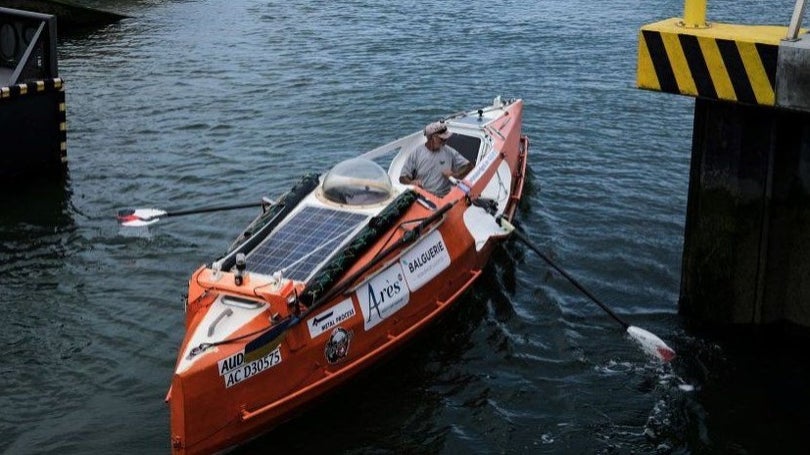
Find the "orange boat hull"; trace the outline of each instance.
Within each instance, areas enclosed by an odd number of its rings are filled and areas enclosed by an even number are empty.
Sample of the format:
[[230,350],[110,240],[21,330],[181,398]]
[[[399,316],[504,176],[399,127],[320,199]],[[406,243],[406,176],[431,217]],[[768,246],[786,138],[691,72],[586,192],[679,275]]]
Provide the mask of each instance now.
[[[508,234],[492,235],[483,242],[470,233],[470,201],[463,189],[455,188],[442,199],[423,194],[439,208],[451,204],[438,224],[423,234],[415,247],[407,249],[357,278],[352,287],[310,312],[305,308],[301,320],[259,349],[249,353],[245,346],[270,324],[302,309],[288,305],[289,296],[301,291],[302,283],[294,283],[272,295],[263,291],[273,287],[272,280],[250,274],[240,286],[235,285],[230,272],[217,272],[201,267],[190,279],[186,326],[187,334],[178,356],[178,364],[167,399],[171,413],[171,439],[173,451],[178,454],[209,453],[225,450],[255,437],[292,418],[316,398],[339,386],[399,348],[449,309],[479,276],[496,242]],[[477,171],[470,186],[469,195],[478,196],[493,178],[508,174],[511,180],[508,197],[502,215],[511,219],[522,192],[529,141],[521,135],[522,101],[508,105],[504,116],[491,123],[492,147],[500,153],[489,158],[492,165]],[[222,311],[219,319],[212,320],[209,314],[225,295],[245,295],[251,298],[260,298],[263,306],[246,317],[252,318],[229,337],[235,341],[206,348],[195,358],[191,334],[206,326],[210,335],[228,323],[232,313]],[[404,236],[402,224],[427,218],[435,211],[426,205],[413,204],[402,217],[403,222],[360,257],[343,276],[351,276],[383,249]]]

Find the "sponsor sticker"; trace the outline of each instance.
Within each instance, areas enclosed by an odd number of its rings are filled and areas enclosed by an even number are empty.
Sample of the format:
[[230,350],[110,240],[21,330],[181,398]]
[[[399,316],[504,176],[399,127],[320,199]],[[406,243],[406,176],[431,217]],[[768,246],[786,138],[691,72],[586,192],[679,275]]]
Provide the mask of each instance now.
[[281,363],[282,359],[279,346],[275,350],[264,356],[246,364],[244,362],[244,351],[241,351],[229,357],[218,362],[218,370],[225,383],[225,387],[228,388],[271,368]]
[[341,327],[338,327],[333,330],[328,341],[325,346],[324,353],[328,363],[330,364],[334,364],[346,357],[348,355],[350,342],[352,337],[352,332],[348,331]]
[[350,297],[334,306],[314,316],[306,322],[311,338],[313,339],[332,328],[353,317],[356,313]]
[[404,279],[403,273],[399,263],[395,263],[368,281],[355,292],[364,317],[364,330],[369,330],[382,321],[396,312],[408,303],[410,294]]
[[411,292],[416,291],[449,266],[451,261],[447,248],[439,231],[435,230],[428,235],[413,248],[407,252],[399,259],[402,266],[408,286]]
[[475,167],[464,179],[471,184],[475,183],[489,168],[491,165],[500,154],[497,150],[491,149],[481,160]]

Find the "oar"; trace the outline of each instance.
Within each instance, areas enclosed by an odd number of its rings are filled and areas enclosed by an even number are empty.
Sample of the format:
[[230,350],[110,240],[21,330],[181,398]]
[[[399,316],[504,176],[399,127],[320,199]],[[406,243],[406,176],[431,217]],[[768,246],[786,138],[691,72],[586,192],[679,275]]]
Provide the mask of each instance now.
[[497,220],[502,227],[513,234],[543,259],[547,263],[561,274],[567,279],[579,290],[588,297],[623,327],[628,335],[637,342],[638,342],[645,352],[665,362],[672,360],[676,355],[674,350],[667,346],[665,342],[651,332],[629,324],[615,313],[612,309],[598,299],[589,291],[563,269],[555,263],[527,238],[528,237],[501,216],[497,216]]
[[472,204],[481,208],[494,217],[500,226],[508,232],[512,233],[551,266],[561,274],[623,327],[628,335],[633,339],[638,342],[645,352],[665,362],[672,360],[676,355],[675,351],[668,346],[659,337],[648,331],[635,326],[631,326],[597,298],[563,269],[555,263],[536,246],[519,230],[501,215],[497,215],[497,202],[491,199],[470,196],[469,185],[451,176],[449,180],[467,195]]
[[175,211],[167,211],[159,209],[150,208],[126,209],[119,210],[116,216],[120,224],[127,227],[136,227],[147,226],[157,222],[160,218],[213,212],[233,210],[256,207],[260,207],[272,204],[273,202],[267,199],[263,199],[261,203],[254,203],[212,207]]

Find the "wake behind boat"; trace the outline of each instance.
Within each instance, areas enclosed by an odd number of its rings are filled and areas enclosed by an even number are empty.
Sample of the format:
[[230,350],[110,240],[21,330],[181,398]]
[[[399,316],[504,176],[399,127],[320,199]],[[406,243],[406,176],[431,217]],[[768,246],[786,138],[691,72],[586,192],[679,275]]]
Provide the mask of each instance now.
[[408,155],[426,141],[422,130],[337,165],[323,176],[307,175],[275,203],[265,205],[262,212],[242,233],[225,256],[196,270],[190,279],[186,312],[186,329],[167,400],[171,410],[171,440],[174,453],[208,453],[228,449],[275,427],[308,403],[379,361],[448,310],[479,276],[496,243],[510,234],[495,219],[511,220],[522,193],[529,141],[521,134],[523,101],[495,99],[492,105],[446,118],[450,144],[474,166],[443,198],[398,180]]

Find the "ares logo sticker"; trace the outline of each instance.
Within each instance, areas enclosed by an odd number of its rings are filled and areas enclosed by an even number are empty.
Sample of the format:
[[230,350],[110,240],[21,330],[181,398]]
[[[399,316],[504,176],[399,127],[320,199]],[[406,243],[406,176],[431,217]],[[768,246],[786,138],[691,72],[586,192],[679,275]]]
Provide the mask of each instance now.
[[352,337],[352,333],[340,327],[333,330],[327,343],[326,342],[324,353],[329,364],[334,364],[347,356],[349,349],[350,342]]
[[397,262],[372,278],[355,292],[364,317],[364,329],[367,331],[395,313],[408,303],[410,294],[407,287],[401,266]]

